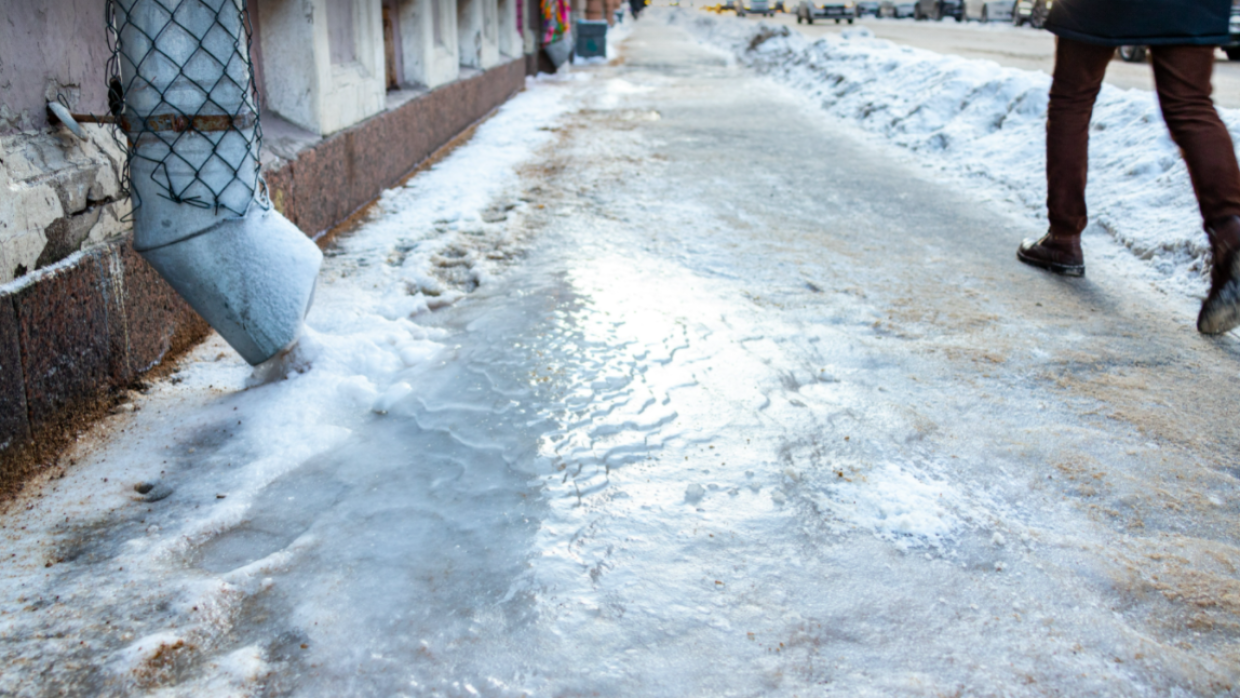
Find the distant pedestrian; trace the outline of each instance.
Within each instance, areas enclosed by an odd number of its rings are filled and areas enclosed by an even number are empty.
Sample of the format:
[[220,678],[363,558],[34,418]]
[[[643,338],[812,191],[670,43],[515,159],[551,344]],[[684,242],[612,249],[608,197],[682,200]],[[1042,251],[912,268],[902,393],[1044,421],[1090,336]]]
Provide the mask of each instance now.
[[1016,253],[1021,261],[1059,274],[1081,276],[1085,269],[1079,238],[1087,223],[1085,192],[1087,176],[1089,126],[1093,105],[1117,45],[1149,45],[1157,92],[1163,116],[1173,139],[1181,150],[1191,178],[1213,254],[1212,284],[1197,321],[1199,332],[1220,334],[1240,325],[1240,174],[1233,143],[1211,100],[1211,82],[1216,46],[1229,40],[1230,0],[1055,0],[1046,25],[1057,37],[1055,67],[1049,102],[1047,132],[1047,160],[1049,231],[1043,238],[1023,242]]
[[634,20],[638,19],[641,12],[646,6],[648,0],[629,0],[630,8]]

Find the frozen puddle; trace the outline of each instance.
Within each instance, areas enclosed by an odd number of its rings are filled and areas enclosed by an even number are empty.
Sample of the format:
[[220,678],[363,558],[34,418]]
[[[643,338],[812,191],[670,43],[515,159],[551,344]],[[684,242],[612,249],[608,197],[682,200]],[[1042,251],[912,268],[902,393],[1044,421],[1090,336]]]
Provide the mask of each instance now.
[[[1169,514],[1148,514],[1149,538],[1113,535],[1110,521],[1142,506],[1144,480],[1099,474],[1123,452],[1134,474],[1158,454],[1137,430],[1080,415],[1098,403],[1053,392],[1033,377],[1018,341],[1001,334],[955,335],[944,353],[935,325],[893,321],[855,283],[881,293],[886,270],[834,264],[855,250],[811,255],[832,240],[777,236],[796,227],[788,209],[844,231],[877,229],[860,205],[839,225],[835,200],[804,200],[794,209],[714,196],[723,174],[749,169],[747,187],[767,185],[764,144],[733,140],[728,155],[701,157],[708,112],[735,126],[766,117],[780,95],[691,48],[664,26],[633,35],[689,71],[677,78],[637,62],[535,85],[479,130],[473,142],[383,202],[382,212],[332,253],[301,353],[257,378],[212,344],[112,429],[126,428],[2,523],[12,554],[0,583],[2,695],[508,696],[867,695],[1164,695],[1224,692],[1231,672],[1225,640],[1204,639],[1150,590],[1189,589],[1224,605],[1226,542],[1204,544]],[[1140,576],[1172,535],[1203,572],[1158,558],[1162,588]],[[783,126],[806,149],[823,137],[787,103]],[[131,491],[134,482],[157,481],[172,493],[160,498]],[[988,379],[1002,350],[1019,369]]]

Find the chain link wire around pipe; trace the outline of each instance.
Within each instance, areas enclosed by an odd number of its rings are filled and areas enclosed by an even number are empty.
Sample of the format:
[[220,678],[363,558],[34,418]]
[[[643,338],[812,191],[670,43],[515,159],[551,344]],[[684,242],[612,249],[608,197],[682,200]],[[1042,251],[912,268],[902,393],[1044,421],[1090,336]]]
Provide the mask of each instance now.
[[142,205],[134,178],[147,178],[137,187],[177,203],[243,216],[254,201],[266,210],[270,204],[259,168],[262,137],[253,67],[250,57],[252,29],[243,0],[106,0],[106,15],[111,55],[108,64],[109,103],[125,137],[124,145],[128,155],[122,186],[132,196],[135,209]]

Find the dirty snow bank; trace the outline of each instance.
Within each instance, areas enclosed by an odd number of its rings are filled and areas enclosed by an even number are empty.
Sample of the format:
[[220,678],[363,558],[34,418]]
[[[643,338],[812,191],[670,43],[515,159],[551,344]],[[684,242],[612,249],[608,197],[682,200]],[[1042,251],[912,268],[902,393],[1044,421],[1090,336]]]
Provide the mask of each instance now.
[[[669,13],[667,21],[687,27],[699,40],[806,94],[828,112],[911,152],[919,160],[961,179],[961,185],[980,200],[1005,199],[1019,203],[1045,225],[1045,116],[1051,79],[1047,74],[1002,67],[992,62],[945,55],[873,38],[864,27],[811,41],[786,27],[713,17],[682,10]],[[1209,250],[1185,164],[1164,126],[1154,93],[1104,85],[1093,118],[1088,198],[1092,227],[1104,230],[1152,268],[1165,284],[1187,294],[1203,296],[1206,288],[1205,261]],[[1219,109],[1232,134],[1240,133],[1240,110]]]

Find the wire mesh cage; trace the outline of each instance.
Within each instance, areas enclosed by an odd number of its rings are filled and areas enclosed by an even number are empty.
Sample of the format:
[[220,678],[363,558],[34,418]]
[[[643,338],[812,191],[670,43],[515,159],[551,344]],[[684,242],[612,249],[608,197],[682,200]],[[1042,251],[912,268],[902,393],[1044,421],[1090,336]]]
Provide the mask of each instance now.
[[268,207],[266,189],[259,170],[261,139],[258,100],[250,54],[252,29],[243,0],[106,0],[106,14],[111,54],[108,66],[109,104],[125,136],[128,158],[125,188],[131,191],[135,208],[142,204],[135,190],[151,192],[177,203],[243,215],[252,203]]

